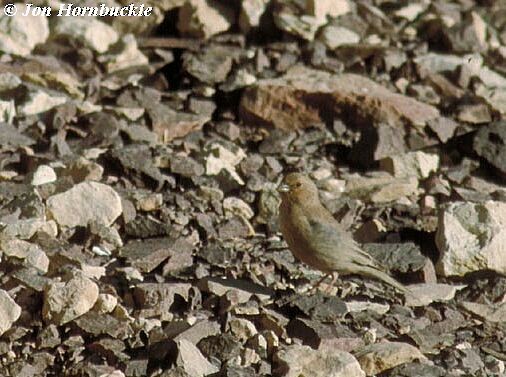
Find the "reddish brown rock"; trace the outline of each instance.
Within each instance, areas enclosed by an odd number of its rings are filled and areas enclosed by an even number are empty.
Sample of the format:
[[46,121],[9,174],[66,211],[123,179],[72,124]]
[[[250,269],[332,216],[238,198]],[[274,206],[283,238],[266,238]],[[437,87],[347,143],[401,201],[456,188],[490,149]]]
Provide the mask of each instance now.
[[439,110],[435,107],[401,94],[395,93],[366,77],[354,74],[331,74],[327,72],[296,66],[288,71],[286,75],[280,78],[260,80],[256,85],[247,88],[242,96],[239,112],[245,122],[270,126],[284,130],[297,130],[341,119],[349,126],[359,129],[362,135],[356,146],[355,157],[362,161],[378,160],[390,155],[424,147],[437,142],[425,134],[424,129],[428,123],[440,118]]
[[240,110],[244,119],[256,119],[278,128],[289,130],[304,128],[323,121],[322,112],[337,115],[344,112],[354,112],[358,115],[380,122],[390,123],[401,125],[404,120],[413,126],[420,127],[425,126],[427,122],[439,117],[439,111],[435,107],[420,102],[412,98],[393,92],[381,85],[363,76],[352,74],[335,75],[321,71],[298,66],[288,71],[282,78],[261,80],[256,85],[246,89],[241,101]]

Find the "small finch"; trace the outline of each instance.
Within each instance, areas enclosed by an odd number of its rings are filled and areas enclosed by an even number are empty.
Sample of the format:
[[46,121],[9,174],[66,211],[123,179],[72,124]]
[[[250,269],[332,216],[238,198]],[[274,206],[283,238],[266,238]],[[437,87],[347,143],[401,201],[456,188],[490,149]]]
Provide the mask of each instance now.
[[384,272],[372,256],[365,252],[345,229],[336,221],[332,215],[320,202],[317,188],[311,179],[301,173],[291,173],[286,175],[278,189],[282,198],[279,214],[279,220],[281,231],[291,251],[296,258],[314,268],[326,273],[325,277],[332,275],[335,281],[334,272],[344,275],[355,274],[381,280],[403,292],[408,292],[407,288]]

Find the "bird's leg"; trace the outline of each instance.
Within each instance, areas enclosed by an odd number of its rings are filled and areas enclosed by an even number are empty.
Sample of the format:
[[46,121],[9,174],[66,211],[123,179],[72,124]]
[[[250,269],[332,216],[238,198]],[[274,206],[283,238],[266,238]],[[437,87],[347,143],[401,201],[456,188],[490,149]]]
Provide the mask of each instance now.
[[330,274],[332,277],[332,281],[331,279],[330,287],[333,287],[335,283],[338,278],[339,275],[338,272],[334,271]]
[[330,275],[332,278],[330,284],[327,286],[326,293],[331,294],[335,283],[338,277],[338,273],[334,271],[327,275],[328,276]]
[[314,292],[321,284],[325,279],[332,275],[332,273],[328,274],[326,274],[320,279],[315,283],[313,284],[311,288],[308,292],[308,294],[310,294]]

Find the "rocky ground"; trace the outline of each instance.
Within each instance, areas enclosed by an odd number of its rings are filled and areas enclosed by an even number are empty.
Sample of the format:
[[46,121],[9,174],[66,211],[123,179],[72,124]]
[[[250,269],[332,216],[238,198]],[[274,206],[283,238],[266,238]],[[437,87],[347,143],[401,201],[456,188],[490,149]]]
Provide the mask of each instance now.
[[[9,18],[0,11],[0,376],[156,376],[171,377],[230,376],[506,376],[506,121],[506,3],[499,1],[420,1],[416,2],[324,0],[145,0],[152,11],[148,17],[57,17],[58,2],[40,1],[34,4],[54,8],[51,16],[21,16],[25,4],[17,3],[18,15]],[[376,281],[351,276],[311,294],[306,291],[322,274],[295,261],[279,233],[277,224],[278,184],[286,171],[307,171],[320,188],[322,202],[397,279],[410,286],[414,296],[405,297]],[[110,0],[108,6],[129,5],[124,1]],[[97,6],[102,3],[92,0],[82,4]]]

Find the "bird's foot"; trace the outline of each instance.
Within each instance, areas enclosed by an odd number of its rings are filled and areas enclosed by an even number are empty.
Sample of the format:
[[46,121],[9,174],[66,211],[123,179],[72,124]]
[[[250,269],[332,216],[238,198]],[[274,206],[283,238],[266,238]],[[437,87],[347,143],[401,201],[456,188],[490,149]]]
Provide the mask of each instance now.
[[[314,293],[317,289],[321,287],[323,292],[329,295],[332,295],[336,293],[336,288],[334,285],[338,277],[338,273],[336,272],[333,272],[326,274],[314,284],[313,284],[311,289],[307,293],[310,294]],[[322,287],[322,284],[330,275],[332,278],[330,283],[326,284]]]

